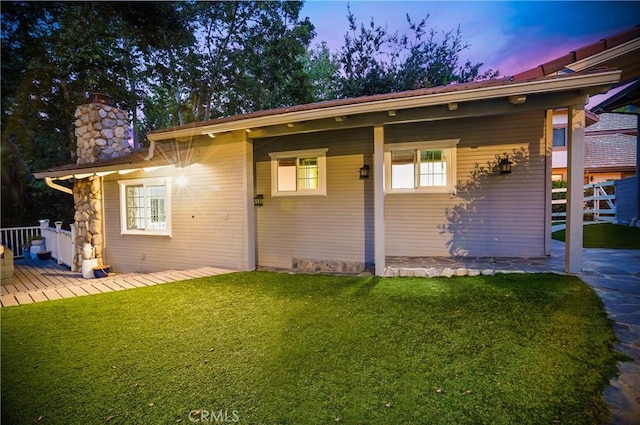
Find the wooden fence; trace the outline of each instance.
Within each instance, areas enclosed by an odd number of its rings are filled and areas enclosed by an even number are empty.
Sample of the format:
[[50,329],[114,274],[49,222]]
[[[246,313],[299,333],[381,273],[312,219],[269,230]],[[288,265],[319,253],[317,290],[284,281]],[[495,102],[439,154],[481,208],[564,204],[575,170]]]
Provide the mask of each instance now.
[[[616,221],[616,202],[615,185],[613,181],[589,184],[584,186],[584,214],[594,221],[599,221],[612,222]],[[566,188],[557,188],[552,190],[552,205],[559,205],[565,207],[559,207],[560,211],[552,212],[552,219],[557,220],[566,220]]]

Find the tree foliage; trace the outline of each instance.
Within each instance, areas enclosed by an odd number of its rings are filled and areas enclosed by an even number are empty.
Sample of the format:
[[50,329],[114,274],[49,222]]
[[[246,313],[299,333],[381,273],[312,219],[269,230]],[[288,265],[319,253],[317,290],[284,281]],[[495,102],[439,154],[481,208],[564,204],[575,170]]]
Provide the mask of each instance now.
[[408,35],[388,32],[388,28],[376,25],[372,19],[368,25],[358,24],[354,16],[349,9],[347,17],[350,27],[344,38],[344,43],[337,57],[341,72],[339,97],[352,97],[401,91],[445,85],[456,82],[464,82],[497,77],[497,71],[490,70],[480,73],[481,63],[472,64],[469,60],[460,66],[460,54],[470,46],[463,42],[460,28],[440,33],[433,29],[427,31],[426,26],[428,15],[417,23],[413,22],[410,17],[405,15],[412,33]]

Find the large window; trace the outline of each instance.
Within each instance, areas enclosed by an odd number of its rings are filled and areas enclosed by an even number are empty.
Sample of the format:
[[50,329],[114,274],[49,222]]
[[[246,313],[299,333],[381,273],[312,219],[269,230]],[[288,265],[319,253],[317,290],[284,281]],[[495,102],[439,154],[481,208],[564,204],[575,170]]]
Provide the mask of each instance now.
[[406,143],[385,145],[385,189],[387,193],[420,192],[446,193],[454,190],[456,159],[456,146],[458,139],[428,142]]
[[315,150],[293,151],[270,153],[271,161],[272,196],[301,195],[326,195],[326,155],[327,149],[317,149]]
[[119,180],[121,205],[121,234],[160,235],[171,236],[171,216],[170,212],[171,198],[171,191],[170,178],[156,178],[152,179]]

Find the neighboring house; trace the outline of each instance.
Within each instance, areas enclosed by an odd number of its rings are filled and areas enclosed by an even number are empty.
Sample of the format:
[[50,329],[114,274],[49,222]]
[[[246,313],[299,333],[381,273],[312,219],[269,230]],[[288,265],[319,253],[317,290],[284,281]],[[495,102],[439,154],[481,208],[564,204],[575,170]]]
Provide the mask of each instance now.
[[[633,176],[636,172],[637,117],[629,114],[605,113],[598,116],[587,111],[587,125],[591,120],[593,124],[587,126],[585,130],[584,177],[584,184],[601,182],[609,180],[617,180]],[[566,126],[566,111],[562,110],[554,112],[553,162],[552,180],[566,180],[567,172]]]
[[[121,142],[111,143],[95,135],[85,139],[99,141],[95,147],[85,147],[77,164],[35,173],[50,185],[64,191],[55,181],[73,180],[77,241],[95,244],[100,257],[116,271],[146,271],[211,265],[249,271],[260,267],[308,270],[319,267],[335,271],[357,272],[372,266],[376,275],[384,275],[386,256],[425,256],[538,257],[550,254],[552,110],[569,107],[569,125],[575,128],[567,149],[583,150],[584,107],[589,94],[600,93],[619,81],[620,71],[606,70],[523,80],[502,79],[334,101],[252,113],[154,131],[147,135],[152,144],[148,151],[117,151]],[[581,269],[582,214],[569,214],[566,271],[577,272]],[[96,103],[79,107],[95,118],[114,113],[111,107]],[[569,203],[581,213],[581,185],[569,186]],[[569,173],[582,174],[581,156],[576,154],[568,165]],[[80,111],[75,125],[86,125]],[[87,132],[88,125],[75,133],[84,138]]]

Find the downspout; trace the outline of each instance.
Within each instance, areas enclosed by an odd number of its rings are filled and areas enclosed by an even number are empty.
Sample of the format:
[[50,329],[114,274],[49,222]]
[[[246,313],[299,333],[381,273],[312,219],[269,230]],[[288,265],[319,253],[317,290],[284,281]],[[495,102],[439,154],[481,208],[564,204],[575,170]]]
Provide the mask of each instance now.
[[151,140],[150,145],[147,157],[144,158],[145,161],[149,161],[154,155],[155,145],[155,141]]
[[101,217],[102,249],[102,255],[103,267],[105,263],[107,252],[106,234],[105,213],[105,202],[104,181],[104,177],[100,177],[100,183],[101,205]]
[[48,186],[54,189],[68,194],[73,195],[73,190],[53,182],[53,179],[49,177],[45,177],[45,181],[47,185]]

